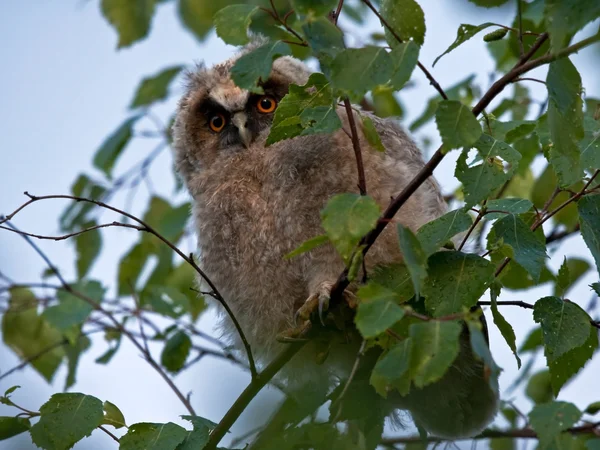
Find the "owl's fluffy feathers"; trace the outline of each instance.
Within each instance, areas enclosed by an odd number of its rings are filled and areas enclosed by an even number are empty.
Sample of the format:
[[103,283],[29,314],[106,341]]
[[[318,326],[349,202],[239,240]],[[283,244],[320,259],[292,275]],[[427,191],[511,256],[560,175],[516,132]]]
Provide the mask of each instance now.
[[[319,212],[334,194],[357,191],[357,169],[345,109],[337,108],[345,131],[297,137],[265,147],[272,117],[267,115],[255,118],[252,143],[246,147],[239,142],[231,144],[207,128],[207,116],[202,109],[207,102],[231,113],[245,108],[250,118],[254,112],[248,102],[252,95],[234,85],[228,73],[239,55],[210,69],[200,67],[188,76],[187,90],[180,103],[173,131],[177,166],[193,198],[193,216],[197,228],[201,265],[225,298],[242,327],[258,360],[266,363],[283,345],[276,342],[276,335],[293,325],[294,313],[308,297],[328,283],[334,282],[345,266],[331,245],[322,246],[288,261],[283,257],[306,240],[323,233]],[[421,155],[415,144],[396,123],[361,112],[371,117],[386,149],[385,154],[372,149],[359,128],[359,134],[369,195],[384,208],[393,196],[397,195],[424,165]],[[446,208],[436,182],[429,178],[397,213],[395,220],[415,231],[422,225],[443,214]],[[271,77],[267,82],[271,93],[278,101],[286,93],[290,83],[305,84],[311,71],[304,64],[290,57],[283,57],[274,61]],[[367,268],[371,269],[376,265],[402,261],[394,226],[388,226],[366,257]],[[330,359],[354,360],[357,342],[332,349]],[[315,368],[313,355],[303,359],[300,355],[291,362],[292,372],[302,371],[302,377]],[[222,324],[226,335],[239,344],[236,331],[225,315]],[[339,366],[331,362],[325,367],[332,368]],[[360,124],[357,113],[353,119]],[[487,417],[477,419],[487,422]]]

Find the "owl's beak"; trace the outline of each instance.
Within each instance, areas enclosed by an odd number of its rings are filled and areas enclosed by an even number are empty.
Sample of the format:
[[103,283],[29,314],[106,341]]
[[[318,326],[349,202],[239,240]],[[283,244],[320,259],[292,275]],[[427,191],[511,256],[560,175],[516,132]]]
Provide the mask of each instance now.
[[247,149],[252,141],[252,136],[251,131],[247,128],[248,122],[248,118],[246,112],[238,112],[233,115],[232,119],[232,123],[238,128],[239,134],[242,142]]

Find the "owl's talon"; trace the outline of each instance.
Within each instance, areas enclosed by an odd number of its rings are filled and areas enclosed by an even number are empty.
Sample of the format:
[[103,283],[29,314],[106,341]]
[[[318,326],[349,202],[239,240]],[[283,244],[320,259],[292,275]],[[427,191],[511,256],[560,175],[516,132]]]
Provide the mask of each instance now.
[[277,334],[276,339],[278,342],[285,343],[289,343],[306,342],[308,339],[301,337],[307,329],[311,325],[310,321],[304,321],[301,325],[293,328],[287,329]]

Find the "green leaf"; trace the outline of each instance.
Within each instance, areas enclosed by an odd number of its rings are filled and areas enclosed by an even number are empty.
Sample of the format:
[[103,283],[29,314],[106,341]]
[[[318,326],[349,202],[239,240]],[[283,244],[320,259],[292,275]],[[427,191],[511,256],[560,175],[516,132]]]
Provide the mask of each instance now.
[[571,37],[588,23],[594,20],[600,16],[600,4],[594,0],[571,0],[567,1],[559,0],[546,0],[546,5],[544,15],[547,25],[553,50],[557,50],[567,45]]
[[[160,234],[168,240],[175,243],[183,233],[186,224],[189,219],[190,213],[190,203],[184,203],[178,206],[174,207],[166,200],[155,195],[151,200],[148,209],[144,215],[143,220],[153,227]],[[161,243],[160,246],[165,245]]]
[[[445,89],[446,94],[450,100],[458,100],[462,103],[469,104],[474,99],[474,95],[477,93],[475,89],[472,85],[475,75],[470,75],[464,79],[449,88]],[[416,119],[410,125],[409,129],[412,133],[430,121],[435,115],[438,105],[441,102],[440,97],[437,93],[427,101],[425,111]]]
[[170,371],[175,373],[180,371],[184,367],[190,351],[192,344],[191,340],[187,334],[181,331],[179,331],[168,339],[163,349],[161,356],[161,364]]
[[380,266],[376,266],[373,271],[368,275],[371,283],[377,284],[394,292],[398,297],[398,302],[400,303],[409,301],[414,295],[414,291],[410,274],[404,264],[389,264],[391,265]]
[[596,402],[594,402],[588,405],[584,412],[587,414],[592,415],[593,415],[597,414],[600,410],[600,401]]
[[536,301],[534,309],[534,320],[542,325],[545,347],[545,355],[549,362],[552,362],[564,354],[572,350],[585,344],[589,337],[591,324],[589,315],[576,304],[569,301],[564,301],[556,297],[546,297]]
[[589,360],[591,360],[595,352],[598,348],[598,334],[596,328],[590,326],[590,333],[586,342],[581,346],[575,348],[565,353],[553,361],[548,363],[551,376],[551,385],[555,396],[557,396],[561,388],[582,369]]
[[411,357],[411,370],[415,386],[421,388],[440,379],[450,367],[458,355],[459,351],[459,338],[462,327],[459,323],[447,321],[431,321],[411,324],[409,332],[412,341],[419,344],[413,346]]
[[225,43],[233,45],[243,45],[249,42],[248,31],[254,14],[259,8],[253,5],[239,4],[224,7],[217,12],[214,17],[214,24],[216,33]]
[[0,417],[0,441],[7,439],[22,433],[30,429],[31,425],[29,419],[17,417]]
[[427,275],[427,256],[421,247],[420,243],[412,231],[401,224],[398,224],[397,229],[400,248],[403,258],[412,280],[415,294],[418,296],[422,289],[422,285],[423,281]]
[[587,169],[594,169],[592,170],[600,169],[600,122],[588,116],[584,116],[584,139],[578,144],[581,151],[581,162],[583,167]]
[[595,439],[590,439],[585,442],[585,443],[587,450],[600,450],[600,438],[593,438]]
[[435,117],[437,126],[441,136],[444,146],[447,151],[455,148],[470,147],[479,139],[482,134],[481,126],[468,107],[458,101],[450,100],[445,100],[439,103]]
[[402,118],[404,114],[403,108],[400,102],[394,95],[393,89],[391,87],[383,86],[377,86],[372,92],[373,107],[376,115],[382,118],[391,117]]
[[551,376],[549,370],[543,370],[531,376],[527,384],[525,391],[526,396],[530,398],[534,403],[539,404],[550,402],[554,399],[551,383]]
[[130,106],[131,109],[149,105],[157,101],[167,99],[169,86],[175,77],[183,70],[184,66],[175,66],[167,68],[152,76],[144,78],[138,87]]
[[259,86],[259,82],[266,81],[269,77],[271,72],[273,61],[278,57],[291,54],[291,50],[288,44],[281,41],[276,41],[264,44],[241,56],[235,63],[231,69],[231,78],[238,87],[242,88],[254,93],[264,93],[263,89]]
[[[73,201],[62,213],[59,220],[61,231],[73,232],[76,226],[85,223],[87,214],[94,209],[95,205],[89,202]],[[96,184],[85,175],[80,175],[71,187],[71,193],[77,197],[82,197],[95,200],[101,200],[106,191],[105,188]]]
[[579,141],[584,138],[582,90],[581,78],[577,70],[567,57],[550,63],[549,69],[546,81],[548,89],[549,100],[548,111],[548,124],[552,141],[548,154],[548,158],[558,177],[561,187],[567,187],[579,181],[582,177],[581,155],[579,147]]
[[326,15],[335,9],[337,4],[337,0],[292,0],[292,6],[295,12],[301,15],[322,16]]
[[216,12],[225,6],[229,1],[222,0],[218,2],[211,2],[192,0],[178,0],[178,15],[184,27],[186,28],[201,42],[207,37],[208,33],[213,27],[213,18]]
[[[533,208],[533,204],[530,200],[521,198],[503,198],[499,199],[489,200],[486,204],[487,210],[494,211],[502,211],[511,214],[520,214],[528,212]],[[499,213],[495,213],[491,212],[486,214],[486,219],[493,220],[504,217],[507,214]]]
[[581,418],[581,413],[577,407],[571,403],[556,401],[549,403],[536,405],[529,414],[529,420],[532,427],[539,437],[539,446],[540,450],[547,448],[560,433],[574,425]]
[[498,188],[511,178],[517,168],[521,157],[520,153],[507,144],[498,140],[484,133],[475,144],[481,163],[473,166],[467,164],[468,151],[465,149],[461,154],[457,162],[455,176],[464,184],[466,206],[472,206],[486,199]]
[[389,54],[394,66],[394,71],[391,77],[390,84],[394,90],[401,90],[409,80],[418,62],[419,47],[412,41],[396,45]]
[[467,24],[461,24],[457,31],[457,36],[454,42],[440,55],[432,62],[434,67],[440,58],[449,53],[481,31],[495,24],[487,22],[478,26]]
[[372,147],[376,150],[380,152],[385,152],[385,148],[381,140],[373,121],[369,116],[365,115],[361,115],[361,117],[363,128],[363,132],[367,140]]
[[347,264],[348,263],[353,251],[359,242],[361,238],[374,228],[380,215],[380,207],[373,199],[367,196],[361,196],[357,194],[346,193],[337,195],[331,198],[321,213],[322,225],[332,243]]
[[542,347],[543,343],[543,333],[541,327],[540,328],[536,328],[530,332],[519,350],[520,353],[523,353],[537,350],[538,348]]
[[304,242],[299,246],[291,252],[285,255],[285,259],[290,259],[295,257],[299,255],[310,251],[316,248],[329,242],[329,239],[327,235],[319,235]]
[[393,74],[393,62],[385,49],[377,47],[364,47],[347,49],[339,52],[331,64],[331,72],[330,76],[332,84],[336,89],[347,93],[354,98],[358,98],[378,85],[386,83]]
[[50,325],[45,318],[37,314],[38,301],[28,289],[10,289],[9,309],[2,316],[2,337],[5,344],[9,347],[22,359],[31,359],[31,364],[47,381],[51,381],[64,356],[64,351],[61,345],[63,338],[60,332]]
[[125,121],[123,124],[108,137],[97,151],[93,159],[93,165],[104,173],[110,179],[112,175],[112,170],[116,161],[132,137],[134,124],[138,120],[139,116],[134,116]]
[[[531,192],[531,199],[535,206],[539,209],[543,208],[547,200],[552,196],[555,189],[557,187],[558,181],[551,165],[549,164],[537,179]],[[573,202],[562,209],[552,217],[552,221],[556,223],[565,225],[568,230],[573,230],[579,222],[579,216],[576,202]],[[549,205],[549,210],[552,211],[569,199],[571,194],[565,191],[558,194],[553,202]],[[577,190],[582,188],[583,184],[580,182],[570,188]]]
[[441,251],[430,256],[428,262],[428,275],[423,284],[423,294],[426,298],[425,303],[428,311],[435,317],[440,317],[460,312],[464,309],[474,306],[488,288],[493,280],[495,265],[475,254],[468,254],[452,251]]
[[469,229],[472,224],[472,218],[466,213],[464,209],[459,209],[450,212],[420,227],[417,233],[417,236],[425,253],[429,255],[437,251],[452,239],[456,235]]
[[571,282],[571,277],[568,265],[567,264],[567,259],[565,256],[563,262],[559,269],[558,274],[556,280],[555,292],[555,296],[563,298],[566,291]]
[[600,195],[588,195],[581,198],[578,202],[578,208],[580,219],[582,237],[590,250],[595,260],[597,268],[600,272]]
[[77,369],[79,361],[83,353],[91,347],[91,340],[86,336],[80,333],[79,329],[75,329],[73,333],[73,337],[67,336],[71,342],[65,344],[63,347],[67,358],[67,365],[68,371],[65,383],[65,391],[75,385]]
[[399,300],[397,294],[375,283],[369,283],[359,289],[358,295],[361,300],[358,306],[358,310],[355,318],[355,322],[362,336],[366,338],[375,337],[383,332],[390,327],[404,316],[404,310],[397,304]]
[[103,15],[106,19],[116,30],[119,36],[117,48],[127,47],[140,40],[144,39],[148,34],[155,8],[155,0],[101,0],[101,10]]
[[481,330],[481,324],[478,319],[477,322],[468,322],[470,342],[474,355],[484,363],[484,371],[489,380],[489,384],[494,393],[498,393],[499,391],[498,378],[502,369],[496,364],[493,358],[486,338]]
[[120,443],[119,450],[174,450],[186,439],[188,432],[183,428],[170,422],[165,424],[159,423],[138,423],[130,426],[127,434],[120,438]]
[[316,18],[310,18],[306,23],[302,25],[302,29],[309,45],[312,49],[315,55],[319,60],[323,69],[327,68],[333,59],[339,52],[345,48],[342,31],[328,19],[324,17],[318,17]]
[[143,241],[133,247],[128,253],[124,255],[119,264],[118,279],[118,295],[132,295],[135,291],[137,282],[146,263],[151,254],[151,247],[147,241]]
[[539,280],[543,268],[547,257],[545,245],[523,220],[516,215],[510,214],[495,222],[488,238],[488,248],[492,248],[496,244],[502,245],[501,250],[504,255],[512,258],[530,274],[535,281]]
[[503,316],[498,309],[497,298],[500,292],[500,288],[495,284],[491,289],[491,306],[493,321],[500,331],[503,337],[513,353],[517,361],[518,369],[521,369],[521,360],[518,355],[516,347],[516,337],[513,329],[509,322]]
[[115,405],[109,401],[105,401],[103,405],[104,417],[102,424],[110,425],[117,429],[127,426],[123,415],[119,408]]
[[390,385],[397,387],[401,393],[407,393],[410,387],[410,366],[412,346],[412,340],[407,338],[393,347],[388,351],[381,355],[373,369],[370,380],[372,384],[380,395],[387,398],[387,387]]
[[31,427],[30,431],[32,440],[34,444],[46,450],[66,450],[85,437],[90,436],[94,429],[102,423],[103,417],[103,411],[102,402],[95,397],[78,393],[62,393],[53,395],[40,409],[40,420]]
[[298,136],[326,132],[333,132],[341,127],[341,122],[336,112],[335,99],[329,83],[325,76],[320,73],[312,73],[304,87],[290,84],[288,94],[280,101],[275,113],[270,133],[266,140],[267,146],[284,139],[288,139]]
[[[102,246],[102,237],[99,230],[95,229],[79,235],[75,238],[75,241],[77,256],[76,264],[78,277],[80,279],[85,278],[94,262],[100,253]],[[98,224],[94,221],[83,223],[82,229],[91,228]]]
[[[424,42],[426,28],[423,11],[416,1],[412,0],[383,0],[380,12],[382,16],[402,41],[414,40],[420,47]],[[400,44],[386,27],[385,34],[388,44],[393,48]]]
[[149,306],[155,312],[171,318],[178,318],[190,310],[190,301],[187,296],[177,289],[169,286],[150,286],[143,292],[142,299],[143,303]]
[[[84,323],[93,309],[93,305],[87,302],[79,297],[64,290],[59,290],[57,296],[59,301],[58,305],[46,308],[42,315],[51,325],[64,332],[68,330],[72,327]],[[105,291],[101,284],[97,281],[81,281],[71,286],[74,291],[80,293],[91,301],[98,304],[102,301]]]
[[202,312],[206,310],[207,305],[203,296],[196,291],[191,289],[196,286],[196,271],[187,262],[183,262],[169,273],[164,282],[164,287],[168,289],[173,289],[187,297],[188,302],[182,304],[191,317],[192,321],[196,321]]

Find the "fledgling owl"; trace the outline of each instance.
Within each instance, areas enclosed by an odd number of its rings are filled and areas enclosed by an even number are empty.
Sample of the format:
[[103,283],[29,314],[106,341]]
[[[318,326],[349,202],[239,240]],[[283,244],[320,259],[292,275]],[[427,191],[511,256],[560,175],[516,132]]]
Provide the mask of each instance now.
[[[330,134],[317,134],[280,141],[267,147],[266,142],[278,103],[287,94],[290,84],[305,85],[311,72],[302,62],[287,56],[274,60],[270,77],[262,83],[264,94],[256,95],[236,86],[229,76],[237,56],[209,69],[201,67],[188,75],[187,90],[180,102],[173,130],[177,166],[193,199],[193,214],[197,230],[201,266],[226,300],[245,333],[257,359],[265,363],[285,345],[277,342],[277,334],[294,326],[294,313],[310,298],[326,296],[345,265],[332,246],[326,245],[289,260],[283,257],[303,242],[323,233],[319,212],[334,194],[357,192],[357,168],[346,113],[342,107],[337,112],[344,128]],[[463,339],[461,354],[443,379],[421,390],[414,389],[394,406],[408,409],[416,420],[432,433],[452,437],[472,435],[486,427],[496,411],[497,397],[485,380],[483,365],[474,359],[467,340]],[[386,149],[385,154],[372,149],[360,129],[359,134],[369,195],[384,207],[397,195],[423,166],[421,153],[414,143],[396,123],[370,115]],[[443,214],[446,208],[437,184],[430,177],[399,211],[395,220],[413,230]],[[306,348],[290,362],[295,378],[310,378],[310,373],[328,370],[332,375],[348,369],[357,354],[360,338],[350,342],[342,338],[332,348],[324,369],[318,369],[313,354]],[[388,226],[365,258],[367,271],[377,265],[398,262],[402,260],[394,227]],[[225,314],[222,323],[223,332],[242,348],[234,327]],[[355,112],[356,124],[361,120]]]

